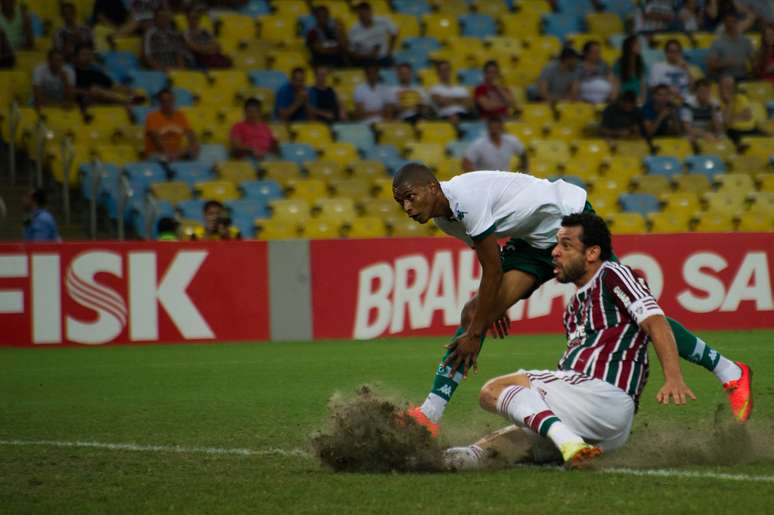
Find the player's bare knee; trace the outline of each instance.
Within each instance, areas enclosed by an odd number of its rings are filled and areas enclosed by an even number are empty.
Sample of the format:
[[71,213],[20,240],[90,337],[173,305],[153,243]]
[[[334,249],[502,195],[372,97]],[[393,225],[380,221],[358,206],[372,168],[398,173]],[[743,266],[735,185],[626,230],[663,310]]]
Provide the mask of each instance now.
[[510,386],[523,386],[529,388],[530,384],[528,376],[521,374],[508,374],[510,375],[500,376],[489,380],[481,389],[479,397],[480,406],[487,411],[496,412],[497,406],[497,401],[503,390]]

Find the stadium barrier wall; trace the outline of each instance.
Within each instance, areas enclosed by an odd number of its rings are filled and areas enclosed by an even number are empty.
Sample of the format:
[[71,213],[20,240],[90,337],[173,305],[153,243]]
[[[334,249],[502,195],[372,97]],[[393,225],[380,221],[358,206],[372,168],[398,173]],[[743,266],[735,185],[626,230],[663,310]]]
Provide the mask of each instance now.
[[[352,240],[124,243],[0,244],[0,345],[48,347],[59,345],[94,345],[121,343],[293,340],[429,335],[449,336],[457,325],[462,306],[476,292],[481,271],[473,251],[450,238]],[[774,234],[701,234],[617,236],[613,244],[623,262],[644,272],[658,301],[668,314],[695,330],[774,328],[774,305],[770,270],[774,264]],[[561,333],[561,313],[575,286],[549,282],[510,310],[514,333]]]

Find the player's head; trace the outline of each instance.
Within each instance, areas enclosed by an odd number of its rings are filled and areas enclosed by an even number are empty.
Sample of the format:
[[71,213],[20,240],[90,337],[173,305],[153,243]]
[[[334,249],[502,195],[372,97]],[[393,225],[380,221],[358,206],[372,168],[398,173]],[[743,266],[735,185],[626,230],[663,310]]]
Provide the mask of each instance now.
[[424,224],[432,218],[442,214],[441,208],[445,199],[437,179],[428,167],[420,163],[412,162],[401,167],[393,177],[393,194],[395,199],[408,216],[420,223]]
[[552,252],[552,256],[555,267],[554,274],[558,281],[562,283],[576,283],[595,271],[603,262],[611,258],[612,252],[611,234],[604,220],[596,214],[588,213],[576,213],[562,217],[561,226],[557,234],[557,243]]

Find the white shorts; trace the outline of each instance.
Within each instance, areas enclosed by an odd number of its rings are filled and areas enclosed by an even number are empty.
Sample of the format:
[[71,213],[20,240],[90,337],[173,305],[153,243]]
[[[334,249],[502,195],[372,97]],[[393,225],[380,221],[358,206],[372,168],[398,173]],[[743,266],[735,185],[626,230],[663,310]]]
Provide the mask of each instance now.
[[586,441],[600,446],[606,452],[622,447],[626,443],[631,429],[635,408],[633,399],[622,390],[611,384],[596,378],[592,378],[574,371],[520,370],[516,373],[527,375],[534,390],[538,392],[549,407],[562,422]]

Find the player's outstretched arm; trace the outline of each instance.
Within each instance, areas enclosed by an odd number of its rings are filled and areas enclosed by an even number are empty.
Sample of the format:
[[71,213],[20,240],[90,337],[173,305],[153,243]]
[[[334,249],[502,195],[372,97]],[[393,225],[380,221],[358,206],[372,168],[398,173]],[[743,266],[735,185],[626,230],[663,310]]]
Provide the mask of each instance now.
[[650,337],[663,370],[664,376],[664,384],[659,390],[656,397],[657,401],[662,404],[669,404],[671,397],[676,404],[685,404],[688,398],[696,400],[696,397],[689,387],[685,384],[680,367],[678,353],[674,335],[664,315],[652,315],[641,322],[640,326]]

